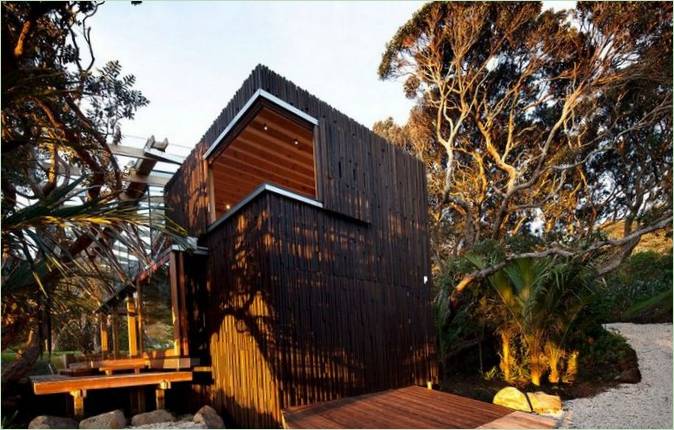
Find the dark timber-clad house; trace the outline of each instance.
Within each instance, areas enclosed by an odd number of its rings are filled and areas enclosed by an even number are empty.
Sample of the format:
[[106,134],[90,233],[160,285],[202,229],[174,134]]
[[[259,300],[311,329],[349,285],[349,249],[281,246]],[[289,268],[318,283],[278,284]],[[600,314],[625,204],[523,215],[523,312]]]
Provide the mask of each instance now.
[[249,76],[165,188],[170,217],[197,239],[197,252],[175,250],[171,258],[171,273],[180,309],[176,323],[181,355],[201,358],[202,364],[211,367],[212,379],[193,387],[212,404],[242,426],[273,427],[282,425],[281,409],[393,388],[436,381],[430,289],[431,276],[424,165],[337,110],[263,66],[257,66]]

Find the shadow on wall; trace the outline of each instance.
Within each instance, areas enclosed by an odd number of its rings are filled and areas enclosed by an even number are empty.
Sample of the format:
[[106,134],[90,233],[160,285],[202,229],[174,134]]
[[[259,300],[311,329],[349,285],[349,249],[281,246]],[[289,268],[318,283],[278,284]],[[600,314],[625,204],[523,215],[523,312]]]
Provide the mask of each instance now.
[[[231,415],[238,424],[256,427],[277,427],[281,425],[281,409],[401,386],[424,383],[432,377],[431,358],[434,349],[429,308],[430,292],[416,284],[398,282],[385,270],[403,272],[404,268],[391,268],[390,250],[373,236],[385,234],[400,235],[399,227],[388,232],[375,231],[367,225],[271,194],[264,194],[209,234],[209,267],[207,323],[209,347],[214,379],[210,394],[213,404]],[[419,279],[416,268],[410,267],[411,273],[398,279]]]

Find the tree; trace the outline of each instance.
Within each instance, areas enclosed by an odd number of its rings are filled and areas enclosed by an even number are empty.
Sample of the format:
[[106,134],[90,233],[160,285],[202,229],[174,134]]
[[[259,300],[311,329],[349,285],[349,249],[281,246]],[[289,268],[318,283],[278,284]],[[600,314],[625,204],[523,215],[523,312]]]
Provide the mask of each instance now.
[[[135,78],[131,75],[122,76],[120,63],[110,61],[100,69],[94,69],[95,58],[91,43],[91,29],[88,22],[100,4],[87,2],[3,2],[2,10],[2,349],[21,344],[18,360],[3,369],[2,383],[21,377],[31,367],[41,350],[41,339],[51,336],[49,313],[72,305],[82,299],[99,300],[118,285],[130,282],[131,275],[112,249],[113,242],[122,243],[142,264],[148,261],[147,245],[141,237],[150,222],[149,215],[138,210],[135,201],[123,195],[122,173],[108,146],[121,140],[120,121],[134,118],[134,112],[149,102],[134,86]],[[156,220],[152,228],[161,228],[162,220]]]
[[[540,3],[427,3],[394,35],[382,57],[378,75],[383,79],[403,78],[406,96],[418,99],[407,126],[420,141],[412,146],[425,148],[416,152],[428,167],[432,210],[446,234],[434,247],[462,255],[487,237],[506,245],[507,238],[539,229],[544,239],[535,250],[521,254],[509,248],[504,260],[461,277],[455,288],[456,294],[472,282],[490,275],[517,258],[559,256],[581,259],[603,274],[615,268],[631,251],[643,234],[672,225],[671,151],[671,126],[672,106],[671,3],[579,3],[574,11],[542,11]],[[623,237],[609,241],[598,231],[605,222],[615,219],[627,220]]]

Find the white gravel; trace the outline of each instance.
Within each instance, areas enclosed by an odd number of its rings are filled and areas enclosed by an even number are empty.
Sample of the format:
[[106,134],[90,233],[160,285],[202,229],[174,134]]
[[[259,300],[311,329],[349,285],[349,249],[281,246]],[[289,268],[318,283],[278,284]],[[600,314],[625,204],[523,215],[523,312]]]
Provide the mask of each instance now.
[[634,429],[651,428],[661,428],[672,429],[672,324],[641,324],[618,323],[606,325],[608,329],[618,330],[627,340],[637,353],[642,380],[637,384],[623,384],[590,398],[582,398],[565,402],[564,407],[566,413],[561,423],[560,428],[630,428]]

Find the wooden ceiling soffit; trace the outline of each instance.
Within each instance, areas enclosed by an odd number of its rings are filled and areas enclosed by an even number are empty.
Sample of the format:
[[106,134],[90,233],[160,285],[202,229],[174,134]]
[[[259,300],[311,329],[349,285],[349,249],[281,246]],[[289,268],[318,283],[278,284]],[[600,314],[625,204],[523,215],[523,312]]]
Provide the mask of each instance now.
[[224,149],[248,124],[264,106],[278,113],[282,116],[291,119],[300,124],[310,124],[313,126],[318,124],[318,120],[275,96],[259,88],[255,93],[215,140],[211,144],[203,156],[205,160],[211,159]]

